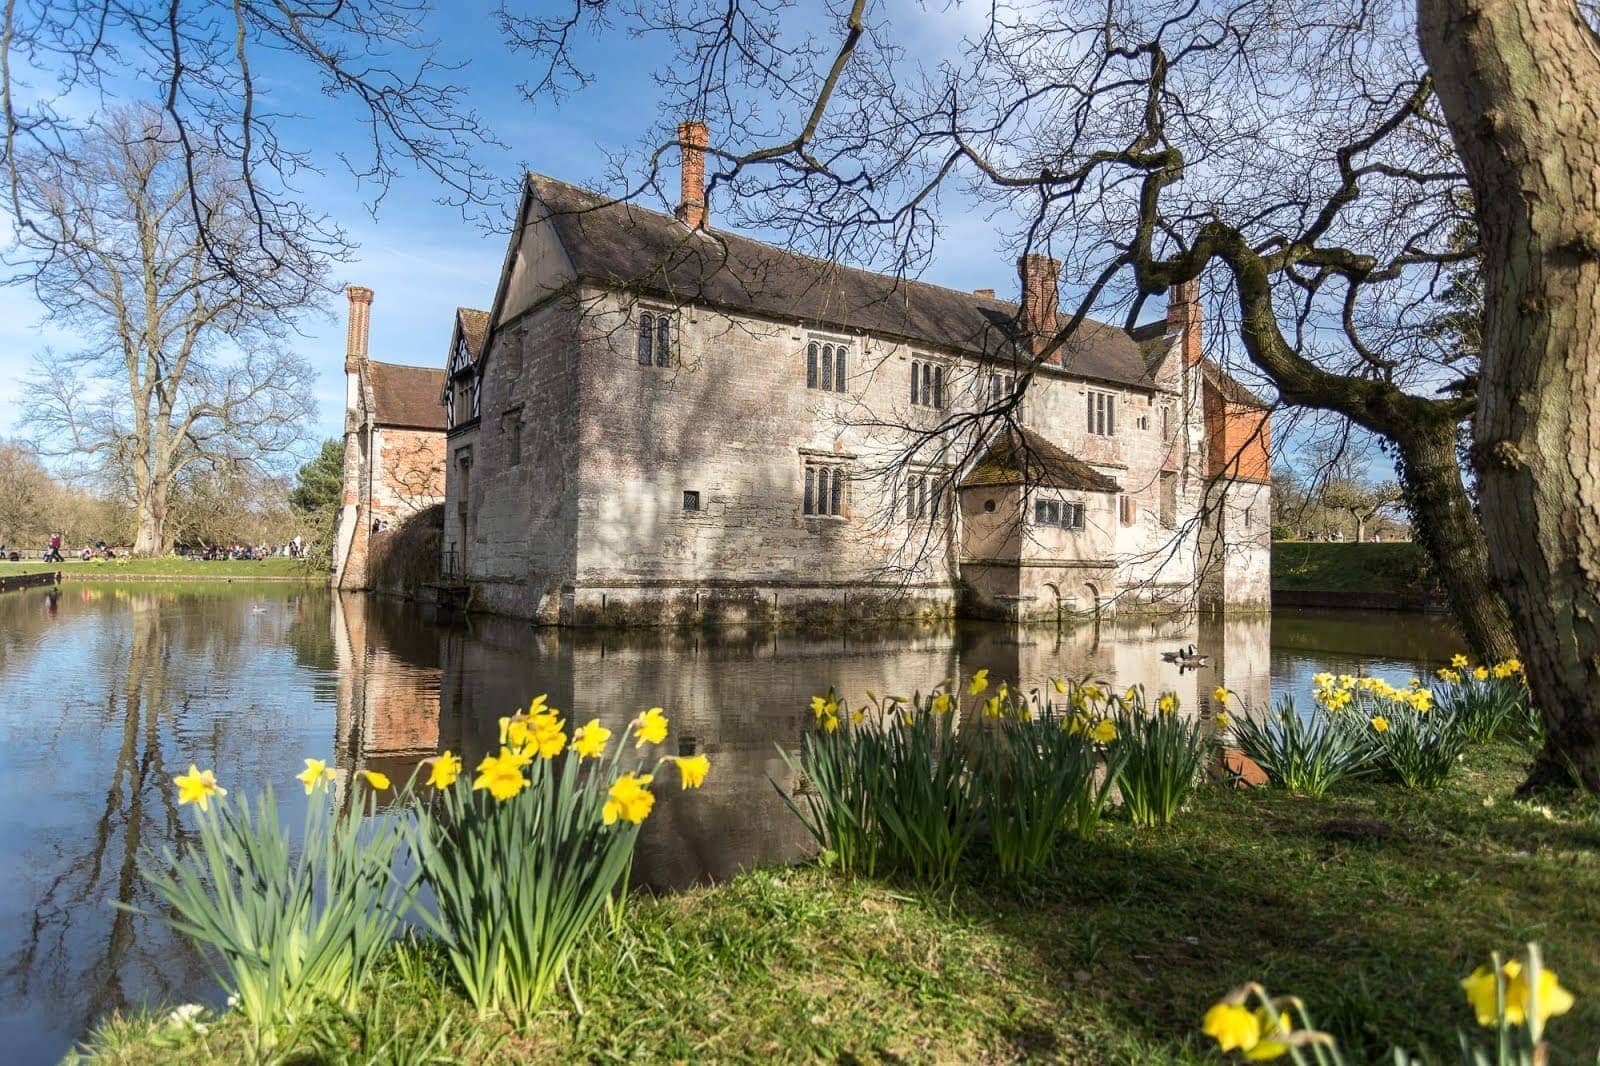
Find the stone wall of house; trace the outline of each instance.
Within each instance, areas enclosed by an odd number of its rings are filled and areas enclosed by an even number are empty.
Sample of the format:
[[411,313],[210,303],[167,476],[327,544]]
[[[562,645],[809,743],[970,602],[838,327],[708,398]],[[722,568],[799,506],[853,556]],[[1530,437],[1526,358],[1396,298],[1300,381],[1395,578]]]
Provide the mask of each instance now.
[[[574,578],[578,543],[579,427],[592,416],[578,391],[581,360],[574,357],[579,307],[571,296],[557,296],[498,326],[483,361],[480,421],[449,436],[450,485],[446,506],[446,545],[460,552],[463,571],[472,586],[472,605],[487,611],[554,623],[559,620],[563,599]],[[594,413],[594,417],[616,419],[620,413]]]
[[[700,307],[681,308],[586,290],[580,360],[580,468],[577,571],[572,609],[574,620],[645,621],[663,606],[681,618],[709,613],[724,621],[795,612],[913,614],[951,610],[955,570],[947,497],[938,518],[906,519],[895,458],[912,434],[865,425],[875,412],[935,425],[938,416],[908,412],[910,351],[861,336],[810,331],[796,325],[727,315]],[[839,515],[804,514],[806,465],[846,474]],[[846,389],[807,388],[808,343],[846,346]],[[668,367],[639,364],[636,322],[643,313],[668,316],[673,354]]]

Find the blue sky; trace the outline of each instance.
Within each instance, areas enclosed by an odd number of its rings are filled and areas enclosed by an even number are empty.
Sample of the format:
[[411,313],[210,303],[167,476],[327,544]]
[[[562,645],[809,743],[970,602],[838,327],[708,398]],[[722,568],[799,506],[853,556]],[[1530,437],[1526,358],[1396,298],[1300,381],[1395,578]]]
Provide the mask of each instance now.
[[[284,127],[285,135],[312,150],[324,173],[306,186],[315,205],[335,216],[361,245],[354,260],[337,270],[339,281],[374,288],[370,352],[376,360],[442,366],[456,306],[488,307],[505,249],[505,235],[463,220],[458,210],[434,203],[439,191],[427,175],[412,175],[395,186],[373,214],[369,208],[371,190],[360,187],[337,157],[342,144],[359,135],[354,112],[310,90],[293,72],[266,67],[263,91],[267,106],[313,116]],[[435,14],[430,30],[440,39],[443,57],[466,63],[454,79],[470,89],[470,101],[506,145],[485,158],[500,176],[511,179],[526,167],[579,183],[601,179],[606,172],[606,155],[663,135],[670,118],[658,113],[658,90],[648,77],[650,62],[660,59],[659,44],[629,40],[616,32],[582,45],[597,76],[593,84],[557,106],[526,104],[513,87],[532,70],[526,58],[509,53],[494,23],[492,2],[467,2]],[[14,434],[25,377],[43,347],[73,348],[74,338],[40,324],[42,311],[26,289],[0,287],[0,436]],[[925,280],[960,288],[994,287],[1005,293],[1016,289],[1015,270],[993,231],[981,218],[954,216]],[[319,370],[317,439],[339,434],[343,416],[344,299],[336,296],[304,322],[298,349]],[[971,12],[950,8],[938,17],[919,8],[904,44],[930,51],[949,44]]]

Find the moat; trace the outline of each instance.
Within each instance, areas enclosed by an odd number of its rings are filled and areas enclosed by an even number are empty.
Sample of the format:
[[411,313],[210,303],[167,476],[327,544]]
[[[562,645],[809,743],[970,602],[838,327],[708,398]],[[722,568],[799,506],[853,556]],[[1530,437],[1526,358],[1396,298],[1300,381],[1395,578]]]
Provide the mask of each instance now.
[[[983,668],[1033,687],[1054,676],[1088,674],[1177,691],[1192,709],[1219,683],[1258,706],[1286,695],[1307,698],[1313,672],[1363,670],[1398,683],[1447,659],[1458,644],[1444,619],[1416,615],[1294,612],[1233,621],[1115,622],[1060,631],[962,623],[936,630],[877,630],[827,637],[751,632],[570,632],[496,619],[440,619],[412,605],[292,585],[69,585],[0,596],[0,725],[8,771],[0,777],[0,857],[9,873],[0,890],[0,1040],[10,1063],[56,1062],[98,1013],[111,1009],[215,999],[210,971],[162,928],[113,905],[151,903],[135,871],[140,852],[179,843],[192,819],[177,807],[170,779],[194,761],[243,794],[271,783],[291,809],[304,799],[293,777],[306,756],[333,758],[342,772],[371,767],[403,779],[416,759],[448,746],[474,760],[496,739],[497,720],[542,691],[574,721],[597,717],[616,728],[646,707],[660,704],[673,719],[676,743],[711,756],[713,770],[704,792],[685,804],[668,788],[642,834],[633,882],[656,890],[727,877],[754,863],[781,861],[805,854],[805,840],[767,778],[786,779],[777,746],[793,747],[810,720],[807,697],[832,685],[853,699],[865,691],[904,693]],[[1206,668],[1181,674],[1160,653],[1192,642],[1210,657]]]

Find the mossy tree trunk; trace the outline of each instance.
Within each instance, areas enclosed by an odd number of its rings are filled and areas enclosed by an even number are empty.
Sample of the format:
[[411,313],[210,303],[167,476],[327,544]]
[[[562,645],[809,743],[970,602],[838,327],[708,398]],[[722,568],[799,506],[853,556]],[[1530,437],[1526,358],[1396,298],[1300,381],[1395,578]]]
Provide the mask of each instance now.
[[1419,39],[1473,190],[1484,256],[1487,304],[1473,449],[1484,509],[1490,568],[1507,600],[1549,740],[1524,787],[1575,783],[1600,791],[1600,42],[1573,0],[1419,0]]

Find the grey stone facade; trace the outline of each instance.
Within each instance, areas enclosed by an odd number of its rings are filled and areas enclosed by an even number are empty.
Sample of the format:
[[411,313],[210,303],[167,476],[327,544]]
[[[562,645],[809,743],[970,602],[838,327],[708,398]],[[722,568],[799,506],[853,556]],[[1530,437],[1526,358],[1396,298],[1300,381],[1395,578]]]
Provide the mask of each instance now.
[[[790,257],[839,293],[837,314],[808,287],[802,313],[776,313],[769,298],[733,303],[723,279],[686,285],[675,264],[630,280],[596,259],[612,243],[677,240],[704,259],[752,254],[719,235],[628,206],[611,234],[602,211],[585,214],[587,244],[576,248],[568,200],[585,194],[542,178],[530,180],[491,311],[481,355],[456,377],[460,407],[447,437],[444,544],[469,607],[551,624],[656,624],[940,616],[960,611],[1025,618],[1145,605],[1195,606],[1204,588],[1214,606],[1253,609],[1267,604],[1267,482],[1208,476],[1205,377],[1185,353],[1199,320],[1138,340],[1097,324],[1085,346],[1038,367],[1022,403],[1020,426],[1100,474],[1095,492],[1028,475],[1008,484],[968,481],[1004,426],[983,414],[1028,359],[1002,332],[1025,315],[1000,300],[907,282],[899,319],[851,301],[874,277]],[[913,396],[912,365],[938,368],[939,396]],[[936,333],[969,309],[981,333]],[[1095,423],[1095,403],[1114,409],[1114,424]],[[841,349],[845,368],[842,390],[834,378]],[[477,389],[476,412],[461,398]]]

